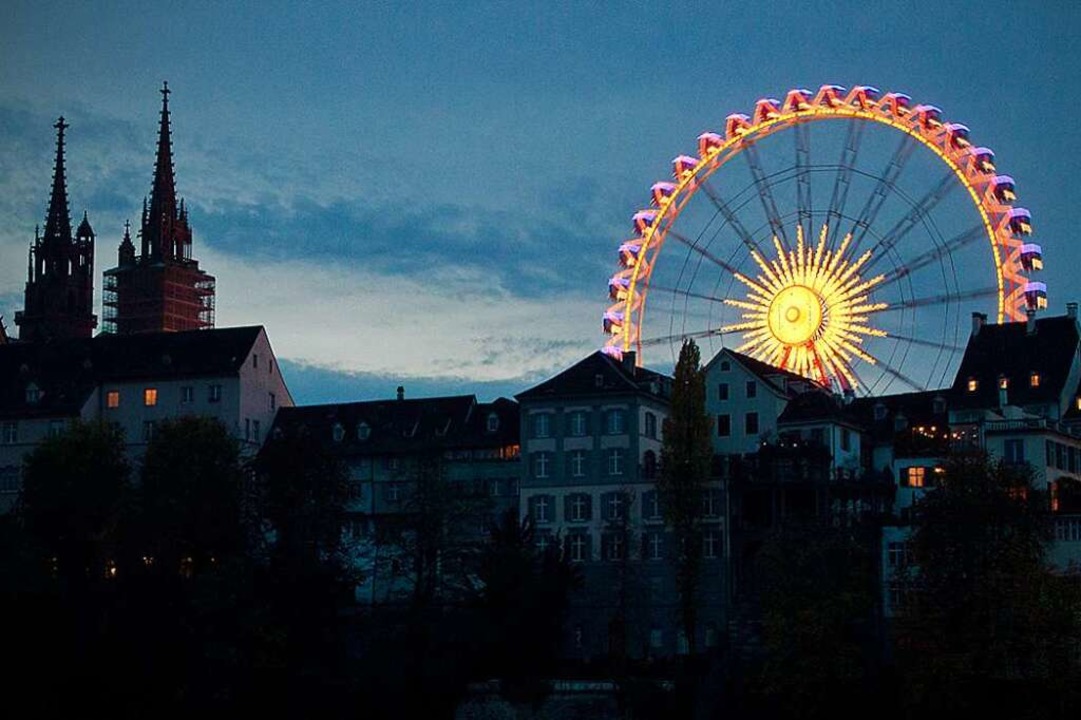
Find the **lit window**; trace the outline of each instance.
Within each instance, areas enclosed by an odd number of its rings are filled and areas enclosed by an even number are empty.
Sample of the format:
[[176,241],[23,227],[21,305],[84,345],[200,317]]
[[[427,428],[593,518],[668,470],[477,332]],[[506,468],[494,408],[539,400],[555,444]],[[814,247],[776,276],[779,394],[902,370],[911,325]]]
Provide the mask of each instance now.
[[1081,396],[1079,396],[1075,398],[1075,407],[1079,410],[1081,410]]
[[971,393],[976,392],[978,388],[978,381],[974,378],[969,378],[967,382],[967,391]]
[[909,487],[913,487],[920,488],[925,486],[926,468],[921,466],[906,467],[905,474],[906,482]]
[[120,392],[115,390],[107,392],[106,401],[107,408],[112,409],[118,408],[120,404]]
[[998,383],[1000,389],[1004,390],[1008,389],[1008,379],[1004,376],[1000,376]]
[[1041,377],[1039,373],[1033,371],[1030,375],[1030,387],[1036,388],[1040,386]]
[[144,391],[144,406],[149,407],[156,406],[158,397],[158,392],[156,388],[146,388]]

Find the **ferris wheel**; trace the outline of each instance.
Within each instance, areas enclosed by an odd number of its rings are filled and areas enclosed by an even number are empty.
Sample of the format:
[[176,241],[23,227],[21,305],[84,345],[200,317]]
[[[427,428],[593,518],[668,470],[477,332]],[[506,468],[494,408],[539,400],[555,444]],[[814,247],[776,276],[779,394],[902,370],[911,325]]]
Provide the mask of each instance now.
[[882,94],[874,87],[824,85],[816,92],[794,88],[781,99],[760,98],[750,115],[730,114],[722,131],[699,134],[696,155],[680,155],[672,161],[673,179],[653,184],[648,207],[633,214],[632,235],[618,246],[619,269],[608,281],[610,304],[604,314],[605,353],[618,357],[631,350],[656,362],[674,361],[683,339],[694,338],[712,355],[725,346],[837,390],[866,394],[927,389],[948,384],[964,350],[971,313],[984,313],[1000,323],[1023,320],[1047,304],[1046,285],[1031,278],[1043,263],[1041,246],[1030,242],[1032,223],[1029,211],[1017,205],[1014,179],[996,170],[994,152],[970,141],[968,126],[943,120],[940,109],[895,92]]

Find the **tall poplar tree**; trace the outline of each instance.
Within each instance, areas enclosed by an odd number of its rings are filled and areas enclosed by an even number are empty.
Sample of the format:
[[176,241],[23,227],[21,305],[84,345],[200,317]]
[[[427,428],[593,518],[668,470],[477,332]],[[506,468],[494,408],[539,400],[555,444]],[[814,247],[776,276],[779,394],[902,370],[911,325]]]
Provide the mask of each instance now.
[[670,412],[663,425],[663,442],[661,452],[661,471],[657,486],[665,519],[675,537],[676,580],[680,603],[681,624],[691,652],[696,651],[696,632],[702,553],[701,519],[703,495],[711,468],[712,453],[709,418],[705,409],[705,376],[700,364],[700,352],[694,340],[686,339],[683,344],[675,369]]

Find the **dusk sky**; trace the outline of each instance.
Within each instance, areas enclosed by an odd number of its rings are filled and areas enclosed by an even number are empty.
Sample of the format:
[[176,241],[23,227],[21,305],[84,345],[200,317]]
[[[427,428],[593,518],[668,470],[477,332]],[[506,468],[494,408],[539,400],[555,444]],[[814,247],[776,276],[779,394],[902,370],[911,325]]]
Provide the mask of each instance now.
[[669,177],[671,157],[694,150],[698,133],[722,128],[726,114],[750,111],[759,97],[827,83],[872,85],[942,107],[944,118],[968,124],[976,143],[994,148],[998,166],[1017,180],[1020,204],[1032,210],[1053,315],[1076,299],[1081,253],[1068,219],[1081,205],[1081,186],[1074,174],[1081,152],[1077,110],[1081,105],[1081,3],[805,2],[749,3],[283,3],[8,3],[0,32],[0,310],[11,333],[25,282],[27,246],[46,213],[57,115],[67,118],[68,191],[75,223],[86,209],[97,235],[97,303],[100,316],[100,271],[114,265],[125,219],[136,221],[153,172],[161,80],[169,80],[177,187],[190,209],[195,255],[218,282],[217,326],[264,324],[298,403],[391,398],[398,383],[412,396],[473,391],[483,398],[514,394],[577,361],[603,344],[600,323],[617,248],[653,182]]

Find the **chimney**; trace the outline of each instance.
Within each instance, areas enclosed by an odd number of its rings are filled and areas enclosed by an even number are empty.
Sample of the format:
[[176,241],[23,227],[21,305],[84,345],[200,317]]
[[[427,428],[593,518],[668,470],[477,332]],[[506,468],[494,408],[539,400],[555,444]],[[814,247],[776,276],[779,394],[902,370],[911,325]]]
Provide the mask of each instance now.
[[972,325],[971,336],[976,337],[987,320],[987,315],[983,313],[973,312],[972,315]]
[[1026,319],[1026,334],[1031,336],[1035,334],[1036,330],[1036,313],[1035,309],[1030,308],[1026,310],[1027,321]]
[[1077,320],[1078,314],[1078,302],[1070,302],[1066,304],[1067,316],[1072,319]]
[[405,391],[404,386],[398,385],[396,392],[396,396],[398,401],[404,400],[405,395]]
[[636,374],[636,351],[625,351],[622,355],[622,364],[625,371],[633,376]]

